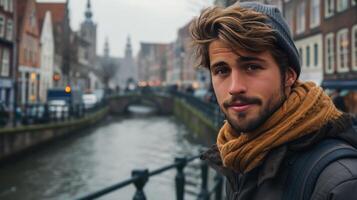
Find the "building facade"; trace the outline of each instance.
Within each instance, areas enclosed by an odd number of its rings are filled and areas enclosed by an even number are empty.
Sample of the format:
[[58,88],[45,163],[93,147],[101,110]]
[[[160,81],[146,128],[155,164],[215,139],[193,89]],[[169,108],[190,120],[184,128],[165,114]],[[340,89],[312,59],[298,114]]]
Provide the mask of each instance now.
[[357,11],[356,0],[284,0],[283,5],[284,14],[291,28],[295,42],[300,54],[302,67],[301,79],[310,80],[322,85],[326,89],[343,91],[346,105],[348,112],[357,113],[357,42]]
[[159,86],[163,85],[166,81],[166,72],[168,67],[168,63],[169,63],[167,54],[170,50],[171,45],[168,43],[153,43],[141,42],[141,47],[138,56],[137,60],[138,66],[138,72],[139,82],[145,82],[151,86]]
[[14,4],[13,0],[5,0],[0,2],[0,101],[4,103],[8,108],[11,108],[13,99],[14,85],[13,78],[14,69],[13,62],[14,36]]
[[17,49],[18,55],[18,97],[21,103],[22,104],[37,103],[39,100],[39,91],[41,75],[40,68],[40,36],[38,24],[36,14],[36,4],[35,0],[24,0],[22,1],[18,1],[17,14],[18,12],[18,51]]

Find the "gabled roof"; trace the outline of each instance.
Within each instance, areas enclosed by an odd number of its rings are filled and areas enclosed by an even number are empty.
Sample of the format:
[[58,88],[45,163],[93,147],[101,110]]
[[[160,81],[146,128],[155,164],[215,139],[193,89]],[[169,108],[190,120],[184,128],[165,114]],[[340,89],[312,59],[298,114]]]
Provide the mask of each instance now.
[[49,11],[51,12],[52,21],[54,24],[61,23],[65,20],[66,14],[66,2],[62,3],[38,3],[40,2],[36,3],[36,4],[38,19],[40,19],[44,20],[46,12]]

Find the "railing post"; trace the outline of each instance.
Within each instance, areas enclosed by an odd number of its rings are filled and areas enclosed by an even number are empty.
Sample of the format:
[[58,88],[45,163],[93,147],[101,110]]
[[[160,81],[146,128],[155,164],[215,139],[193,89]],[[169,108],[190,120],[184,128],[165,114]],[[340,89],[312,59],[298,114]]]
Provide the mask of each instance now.
[[206,162],[202,161],[201,164],[201,177],[202,181],[200,195],[199,193],[198,199],[201,200],[209,200],[209,196],[207,188],[208,188],[207,182],[208,178],[208,166]]
[[215,182],[217,182],[217,186],[215,190],[215,200],[221,200],[222,198],[223,181],[223,177],[221,175],[217,174],[216,174],[215,178]]
[[179,163],[177,167],[177,173],[175,178],[176,188],[176,199],[179,200],[184,200],[184,194],[185,180],[185,176],[183,172],[183,170],[187,163],[187,159],[184,157],[182,158],[175,158],[175,163]]
[[134,182],[136,189],[135,196],[134,194],[133,200],[146,200],[146,197],[144,192],[143,189],[145,185],[148,180],[149,176],[148,177],[149,173],[147,169],[143,169],[145,170],[133,170],[132,173],[132,177],[139,177],[139,179]]

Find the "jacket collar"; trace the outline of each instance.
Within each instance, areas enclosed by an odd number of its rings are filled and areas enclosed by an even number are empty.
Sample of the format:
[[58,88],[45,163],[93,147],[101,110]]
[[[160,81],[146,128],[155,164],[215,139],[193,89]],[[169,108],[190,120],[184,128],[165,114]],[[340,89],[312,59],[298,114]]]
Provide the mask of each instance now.
[[[259,187],[263,182],[276,176],[279,170],[279,168],[287,152],[287,148],[284,144],[284,146],[279,147],[270,151],[265,160],[260,167],[257,183]],[[231,184],[235,185],[234,184],[237,179],[235,177],[239,174],[233,170],[223,166],[223,163],[217,145],[212,145],[209,149],[202,153],[201,159],[207,162],[209,166],[213,168],[219,173],[225,176]]]

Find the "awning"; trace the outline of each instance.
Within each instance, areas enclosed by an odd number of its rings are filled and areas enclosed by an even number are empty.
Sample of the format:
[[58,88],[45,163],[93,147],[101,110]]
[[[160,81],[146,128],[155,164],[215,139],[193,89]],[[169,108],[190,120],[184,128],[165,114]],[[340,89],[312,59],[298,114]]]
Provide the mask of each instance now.
[[322,87],[326,89],[333,89],[350,90],[357,90],[357,80],[324,80],[322,83]]

